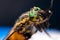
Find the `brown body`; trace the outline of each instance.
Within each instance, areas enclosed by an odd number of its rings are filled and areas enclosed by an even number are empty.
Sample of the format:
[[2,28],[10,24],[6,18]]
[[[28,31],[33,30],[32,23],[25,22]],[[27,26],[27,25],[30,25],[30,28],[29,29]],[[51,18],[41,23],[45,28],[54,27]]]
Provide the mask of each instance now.
[[23,34],[18,34],[20,33],[16,32],[8,39],[11,40],[25,40],[25,38]]

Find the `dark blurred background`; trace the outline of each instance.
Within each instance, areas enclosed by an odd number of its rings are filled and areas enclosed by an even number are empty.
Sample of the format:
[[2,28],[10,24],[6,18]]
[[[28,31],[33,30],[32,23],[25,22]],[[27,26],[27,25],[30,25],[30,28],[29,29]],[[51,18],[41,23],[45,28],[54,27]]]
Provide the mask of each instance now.
[[[50,0],[0,0],[0,26],[6,26],[4,27],[8,26],[6,27],[11,26],[11,28],[14,24],[16,20],[22,13],[27,11],[31,8],[35,6],[39,6],[40,7],[43,9],[47,9],[48,8],[50,4]],[[52,10],[53,14],[50,20],[50,24],[51,24],[50,28],[53,28],[60,29],[60,3],[59,5],[60,1],[60,0],[54,0],[54,4]]]

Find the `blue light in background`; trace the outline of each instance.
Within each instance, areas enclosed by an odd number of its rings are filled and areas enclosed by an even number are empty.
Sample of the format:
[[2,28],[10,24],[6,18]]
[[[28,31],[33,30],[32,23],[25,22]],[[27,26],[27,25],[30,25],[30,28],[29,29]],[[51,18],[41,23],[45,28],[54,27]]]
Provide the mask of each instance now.
[[7,35],[11,28],[10,26],[0,26],[0,40],[4,40],[4,39]]

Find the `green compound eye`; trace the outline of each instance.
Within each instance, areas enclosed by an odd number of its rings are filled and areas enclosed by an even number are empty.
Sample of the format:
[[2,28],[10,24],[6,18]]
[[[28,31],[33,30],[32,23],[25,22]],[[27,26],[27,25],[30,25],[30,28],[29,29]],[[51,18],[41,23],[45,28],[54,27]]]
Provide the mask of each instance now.
[[30,12],[29,15],[31,17],[32,17],[36,14],[31,12]]
[[38,11],[42,9],[38,7],[33,7],[35,8],[31,9],[35,11],[30,11],[29,13],[29,17],[35,17],[33,16],[37,15]]

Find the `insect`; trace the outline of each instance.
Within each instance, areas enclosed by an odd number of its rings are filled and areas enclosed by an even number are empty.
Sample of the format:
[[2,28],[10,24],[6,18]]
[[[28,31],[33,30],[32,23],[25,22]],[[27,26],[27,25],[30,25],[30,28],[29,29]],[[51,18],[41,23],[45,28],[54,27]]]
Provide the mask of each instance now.
[[[40,32],[45,31],[45,33],[49,36],[50,36],[45,30],[49,25],[49,20],[52,14],[52,11],[51,13],[50,9],[52,5],[52,2],[51,5],[48,10],[45,11],[38,7],[35,7],[31,8],[31,10],[27,12],[22,14],[16,22],[15,24],[8,35],[5,40],[28,40],[31,36],[32,35],[37,32],[38,29]],[[48,12],[48,13],[47,14],[47,12]]]

